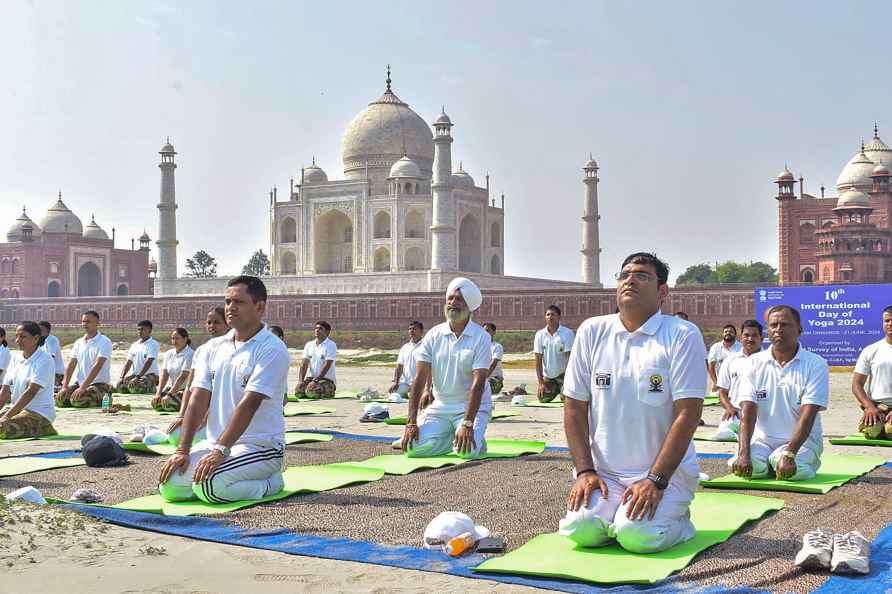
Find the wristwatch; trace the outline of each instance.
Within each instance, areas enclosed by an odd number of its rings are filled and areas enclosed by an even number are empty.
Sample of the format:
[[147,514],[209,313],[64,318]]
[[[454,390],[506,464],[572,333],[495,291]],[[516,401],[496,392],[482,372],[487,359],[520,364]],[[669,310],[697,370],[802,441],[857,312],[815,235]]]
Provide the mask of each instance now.
[[230,448],[218,443],[216,443],[211,446],[211,449],[219,452],[226,458],[230,456],[231,450]]
[[795,460],[796,454],[793,452],[789,450],[785,450],[781,456],[790,460]]
[[464,419],[461,424],[462,426],[466,428],[473,429],[474,425],[474,421],[472,420]]
[[662,475],[654,473],[648,473],[646,478],[652,482],[660,490],[664,490],[668,487],[669,482],[668,478]]

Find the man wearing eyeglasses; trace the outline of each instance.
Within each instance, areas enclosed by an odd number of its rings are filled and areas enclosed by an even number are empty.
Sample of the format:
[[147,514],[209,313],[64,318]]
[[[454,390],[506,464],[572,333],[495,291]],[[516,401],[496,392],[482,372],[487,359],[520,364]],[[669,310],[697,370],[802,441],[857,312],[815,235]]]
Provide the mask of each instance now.
[[602,547],[616,540],[624,549],[637,553],[656,553],[693,538],[695,531],[688,512],[700,475],[692,438],[699,421],[707,385],[704,341],[696,325],[660,312],[661,303],[668,296],[668,266],[651,253],[636,253],[627,257],[616,277],[618,313],[588,319],[579,327],[565,377],[563,390],[565,431],[575,469],[575,479],[568,498],[568,512],[559,524],[559,532],[583,547]]

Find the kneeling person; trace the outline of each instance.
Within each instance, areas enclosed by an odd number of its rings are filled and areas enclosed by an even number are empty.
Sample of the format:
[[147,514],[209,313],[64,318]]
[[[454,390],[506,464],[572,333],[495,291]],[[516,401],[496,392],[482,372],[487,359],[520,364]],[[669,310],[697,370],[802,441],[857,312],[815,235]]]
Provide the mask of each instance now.
[[173,330],[170,337],[172,348],[167,351],[160,379],[157,388],[157,392],[152,399],[151,404],[155,410],[167,412],[180,412],[184,394],[192,366],[194,354],[188,332],[185,328],[179,327]]
[[[482,296],[478,287],[468,279],[459,276],[449,284],[446,293],[445,313],[447,321],[434,327],[426,334],[416,355],[416,378],[412,385],[407,422],[401,446],[409,457],[428,457],[444,455],[453,452],[465,458],[477,458],[486,453],[485,433],[491,416],[491,393],[487,378],[491,361],[491,339],[481,326],[472,321],[471,316],[482,304]],[[424,419],[419,427],[417,421],[422,392],[433,375],[433,402],[426,410]]]
[[[124,367],[117,387],[119,390],[145,394],[152,393],[158,384],[159,376],[158,358],[160,349],[159,343],[152,337],[153,325],[150,320],[143,320],[138,323],[138,340],[131,345],[128,351],[127,360]],[[130,375],[130,371],[136,372]]]
[[[314,329],[315,338],[305,344],[302,362],[299,373],[300,380],[295,390],[295,396],[299,398],[309,398],[313,399],[334,398],[336,391],[336,368],[337,346],[329,337],[331,330],[330,324],[324,320],[316,322]],[[308,370],[310,375],[307,377]]]
[[491,336],[491,345],[492,361],[488,373],[488,380],[492,395],[499,395],[502,391],[504,381],[504,377],[502,365],[502,359],[504,355],[504,350],[502,345],[494,340],[496,330],[496,326],[493,322],[488,322],[483,325],[484,330]]
[[798,310],[786,305],[777,305],[768,311],[768,336],[772,346],[768,349],[750,356],[748,370],[740,379],[737,393],[741,411],[738,455],[728,461],[735,475],[747,478],[763,478],[773,475],[779,480],[806,480],[814,477],[820,466],[823,446],[821,422],[819,412],[826,409],[829,399],[829,370],[826,361],[820,356],[805,350],[799,342],[802,329]]
[[863,411],[858,430],[866,439],[892,439],[892,385],[892,306],[888,306],[882,312],[882,323],[884,338],[864,348],[858,358],[852,378],[852,392]]
[[[88,310],[82,315],[81,324],[85,334],[74,343],[60,388],[55,397],[56,406],[81,408],[100,407],[106,394],[111,399],[112,392],[110,364],[113,347],[111,340],[99,331],[100,318],[96,310]],[[70,384],[72,379],[76,380],[74,384]]]
[[53,395],[55,375],[55,364],[52,356],[40,348],[42,341],[40,326],[36,322],[27,321],[21,323],[16,330],[16,342],[22,352],[13,361],[3,379],[3,385],[0,389],[0,409],[9,401],[11,406],[0,413],[0,439],[12,439],[47,436],[58,434],[51,423],[55,420],[55,405]]
[[[240,276],[229,281],[226,292],[226,316],[233,330],[224,336],[213,340],[213,352],[206,363],[201,362],[195,372],[193,385],[176,452],[166,463],[159,478],[159,492],[167,501],[183,501],[197,498],[207,503],[225,503],[243,500],[257,500],[283,490],[284,436],[285,425],[282,413],[281,395],[286,388],[289,357],[285,344],[265,328],[262,321],[267,299],[266,287],[258,277]],[[193,437],[207,413],[207,439],[192,446]]]

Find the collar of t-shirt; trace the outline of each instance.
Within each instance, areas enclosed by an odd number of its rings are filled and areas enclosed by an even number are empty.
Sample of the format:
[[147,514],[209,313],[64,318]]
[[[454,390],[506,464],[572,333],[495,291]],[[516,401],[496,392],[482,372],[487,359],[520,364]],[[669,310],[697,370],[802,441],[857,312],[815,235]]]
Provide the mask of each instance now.
[[774,347],[772,346],[767,350],[771,354],[770,358],[771,362],[776,366],[781,369],[789,369],[793,363],[797,361],[801,362],[803,361],[802,354],[804,350],[801,344],[802,343],[798,343],[797,351],[793,358],[788,361],[783,365],[778,361],[774,355]]
[[662,312],[658,311],[649,318],[640,327],[633,331],[629,331],[624,325],[620,317],[620,314],[614,314],[614,332],[618,334],[625,333],[631,334],[642,333],[651,336],[655,335],[661,326],[663,316]]

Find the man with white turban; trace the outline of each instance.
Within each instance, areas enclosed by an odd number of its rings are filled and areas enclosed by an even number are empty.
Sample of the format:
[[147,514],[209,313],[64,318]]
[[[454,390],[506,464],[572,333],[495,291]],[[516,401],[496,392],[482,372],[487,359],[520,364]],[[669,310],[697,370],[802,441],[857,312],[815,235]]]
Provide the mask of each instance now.
[[[446,291],[445,317],[447,321],[432,328],[424,337],[416,353],[416,378],[411,388],[408,418],[401,446],[409,457],[428,457],[444,455],[453,452],[465,458],[477,458],[486,453],[485,432],[491,417],[492,404],[490,387],[487,378],[491,361],[491,338],[485,330],[470,318],[483,302],[480,290],[469,278],[457,277],[451,282]],[[417,419],[421,395],[431,375],[433,379],[433,403],[427,408],[423,422],[419,426]]]

